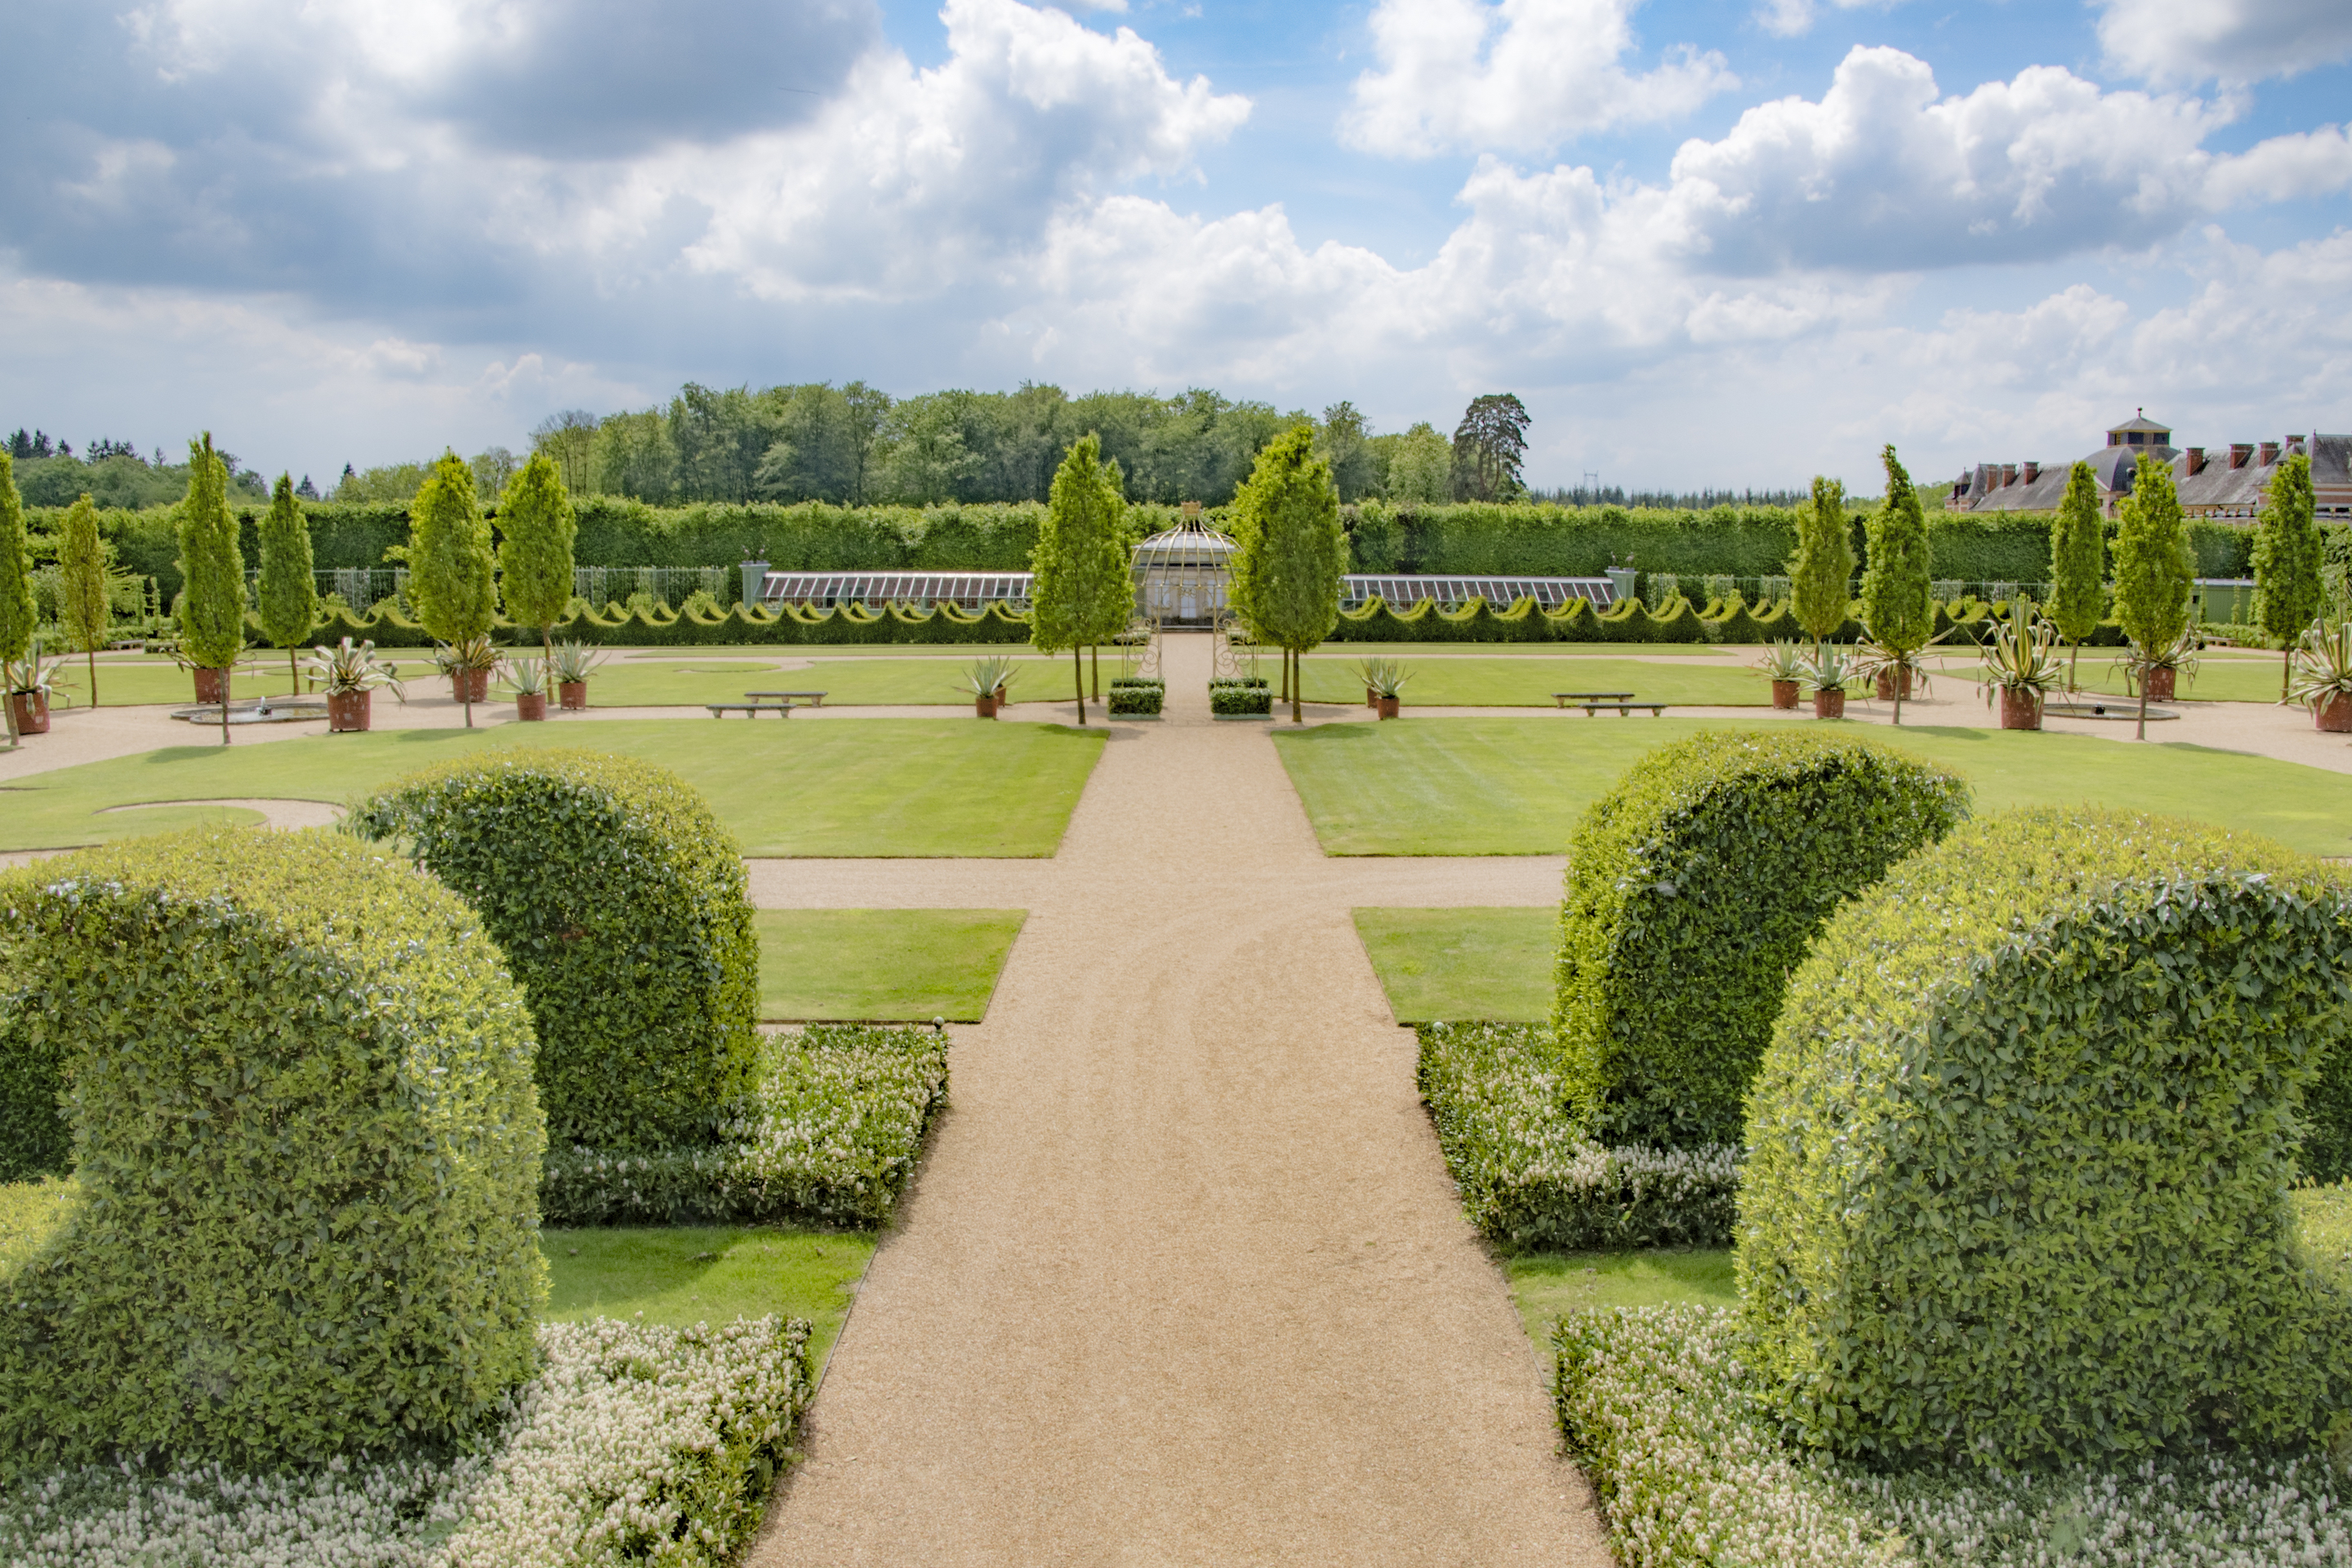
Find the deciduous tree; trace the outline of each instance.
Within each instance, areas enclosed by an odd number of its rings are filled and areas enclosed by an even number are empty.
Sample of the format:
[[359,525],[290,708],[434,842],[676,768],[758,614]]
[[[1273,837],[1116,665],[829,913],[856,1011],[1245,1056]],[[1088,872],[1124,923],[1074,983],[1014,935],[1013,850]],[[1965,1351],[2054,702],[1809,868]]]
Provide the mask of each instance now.
[[1099,439],[1091,432],[1072,445],[1054,478],[1047,509],[1032,557],[1032,640],[1041,652],[1072,651],[1079,724],[1086,723],[1086,688],[1080,648],[1116,636],[1126,628],[1132,614],[1133,586],[1125,522],[1125,506],[1118,466],[1101,462]]
[[509,483],[500,502],[499,558],[502,590],[509,616],[518,623],[541,626],[544,654],[551,659],[551,623],[567,609],[573,589],[576,514],[559,465],[546,450],[535,451]]
[[1454,437],[1453,468],[1454,493],[1458,499],[1491,501],[1511,500],[1522,491],[1521,468],[1526,447],[1525,434],[1531,418],[1515,394],[1487,394],[1472,400]]
[[[488,635],[494,624],[496,599],[489,527],[477,503],[474,476],[468,464],[450,450],[434,465],[413,503],[409,591],[422,625],[432,637],[449,645]],[[460,679],[467,727],[471,728],[471,680]]]
[[2253,546],[2257,621],[2264,631],[2281,640],[2283,647],[2282,701],[2285,701],[2294,645],[2318,614],[2322,595],[2322,542],[2315,520],[2315,505],[2309,455],[2298,453],[2281,462],[2271,481]]
[[1905,671],[1899,662],[1926,646],[1933,635],[1934,619],[1931,600],[1930,544],[1922,510],[1910,479],[1890,443],[1883,450],[1887,491],[1870,524],[1868,562],[1862,583],[1863,622],[1873,641],[1898,660],[1894,681],[1894,723],[1900,725]]
[[2095,471],[2088,460],[2077,460],[2070,470],[2067,487],[2051,531],[2053,594],[2046,612],[2053,626],[2070,644],[2068,689],[2075,689],[2074,670],[2081,643],[2095,630],[2104,611],[2105,534]]
[[182,505],[178,533],[184,584],[179,618],[183,653],[193,666],[220,671],[222,743],[229,744],[228,705],[230,672],[246,645],[247,587],[237,525],[226,505],[228,469],[207,431],[190,446],[189,487]]
[[2120,524],[2115,545],[2116,616],[2125,635],[2131,642],[2139,679],[2137,738],[2144,740],[2149,672],[2155,659],[2177,644],[2187,630],[2193,569],[2177,492],[2169,465],[2144,452],[2138,458],[2132,490],[2120,506]]
[[295,649],[310,643],[317,622],[319,606],[309,522],[297,500],[289,474],[282,472],[273,490],[271,505],[259,531],[260,561],[257,615],[263,631],[271,643],[289,651],[289,676],[298,674]]
[[[13,456],[0,451],[0,668],[28,655],[36,623],[36,609],[32,589],[29,542],[21,499],[15,479]],[[7,693],[0,689],[0,710],[5,710],[10,750],[19,743],[13,702],[6,700]],[[9,684],[0,679],[0,689]]]
[[1811,509],[1799,510],[1795,554],[1789,567],[1794,614],[1800,626],[1820,645],[1843,624],[1849,613],[1851,584],[1855,562],[1841,481],[1815,477]]
[[111,619],[108,593],[109,548],[99,530],[97,510],[89,494],[79,496],[60,523],[58,552],[61,585],[60,617],[71,646],[85,653],[91,706],[98,703],[94,653],[107,639]]
[[1261,452],[1250,478],[1239,489],[1230,512],[1237,548],[1233,561],[1233,605],[1256,637],[1284,649],[1286,681],[1296,723],[1302,722],[1299,656],[1319,644],[1337,624],[1341,577],[1347,567],[1347,543],[1328,461],[1316,453],[1313,430],[1299,426],[1280,437]]

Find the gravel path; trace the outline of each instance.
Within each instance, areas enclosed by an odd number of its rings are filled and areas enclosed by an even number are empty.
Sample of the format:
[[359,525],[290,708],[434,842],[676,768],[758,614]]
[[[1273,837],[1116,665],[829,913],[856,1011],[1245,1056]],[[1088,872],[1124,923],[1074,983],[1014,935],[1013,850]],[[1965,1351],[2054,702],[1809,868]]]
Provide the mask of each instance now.
[[[1090,782],[1060,853],[1024,892],[1031,912],[982,1026],[958,1032],[952,1103],[898,1227],[877,1252],[813,1414],[810,1447],[749,1559],[753,1565],[959,1563],[1607,1563],[1604,1536],[1580,1474],[1558,1457],[1542,1361],[1521,1330],[1502,1279],[1465,1224],[1414,1089],[1412,1038],[1394,1026],[1348,916],[1356,884],[1331,875],[1261,725],[1208,722],[1205,649],[1171,638],[1169,722],[1121,729]],[[1471,862],[1422,863],[1396,874],[1415,901],[1486,901]]]

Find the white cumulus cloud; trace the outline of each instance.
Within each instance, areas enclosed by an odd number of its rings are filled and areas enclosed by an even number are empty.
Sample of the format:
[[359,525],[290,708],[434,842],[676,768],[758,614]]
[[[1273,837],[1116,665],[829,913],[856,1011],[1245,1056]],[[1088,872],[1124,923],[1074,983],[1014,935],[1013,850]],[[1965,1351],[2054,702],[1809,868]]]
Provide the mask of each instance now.
[[2160,84],[2192,84],[2214,79],[2231,86],[2294,74],[2352,58],[2352,6],[2342,0],[2093,0],[2101,9],[2097,33],[2108,58],[2135,74]]

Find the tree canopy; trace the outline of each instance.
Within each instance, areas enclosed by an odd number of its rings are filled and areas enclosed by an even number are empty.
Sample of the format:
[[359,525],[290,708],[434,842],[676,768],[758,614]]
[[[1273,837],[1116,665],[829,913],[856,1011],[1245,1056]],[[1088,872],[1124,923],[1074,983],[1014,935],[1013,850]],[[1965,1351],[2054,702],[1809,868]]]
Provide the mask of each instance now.
[[224,669],[232,666],[246,646],[247,585],[237,523],[226,507],[227,465],[206,432],[190,446],[189,483],[178,526],[181,567],[184,582],[179,614],[182,647],[189,661],[202,668]]
[[[1232,604],[1255,637],[1283,649],[1295,668],[1296,656],[1318,645],[1337,624],[1341,578],[1347,567],[1348,544],[1339,514],[1339,500],[1328,460],[1316,451],[1313,430],[1298,426],[1277,439],[1261,453],[1251,476],[1237,494],[1230,516],[1236,546],[1232,570]],[[1297,679],[1288,681],[1295,721],[1301,718]]]
[[275,484],[270,507],[259,529],[260,561],[257,615],[264,634],[273,645],[290,651],[309,642],[317,622],[319,605],[309,522],[297,500],[291,476],[282,471]]
[[1815,477],[1811,507],[1798,512],[1795,555],[1789,567],[1794,612],[1799,624],[1818,644],[1837,630],[1847,618],[1855,558],[1841,480]]
[[494,623],[496,600],[492,566],[490,529],[477,502],[475,479],[468,465],[451,451],[436,462],[412,506],[409,594],[424,628],[437,639],[451,643],[488,634]]
[[59,524],[58,549],[60,586],[60,619],[71,647],[85,654],[92,705],[98,701],[94,653],[106,642],[112,619],[108,592],[109,547],[100,535],[96,507],[86,494],[76,500]]
[[1531,419],[1520,400],[1511,394],[1489,394],[1475,397],[1468,405],[1454,434],[1453,447],[1453,479],[1456,499],[1488,501],[1512,500],[1524,490],[1521,473],[1526,447],[1525,435]]
[[2053,591],[2046,614],[2059,633],[2076,647],[2095,630],[2105,609],[2105,533],[2095,472],[2087,460],[2077,460],[2070,470],[2067,487],[2051,531]]
[[541,626],[544,643],[552,622],[562,617],[572,595],[576,516],[558,462],[544,450],[534,452],[508,483],[500,502],[499,558],[502,590],[509,616],[519,623]]
[[[1091,433],[1073,444],[1055,474],[1032,559],[1032,641],[1042,653],[1077,648],[1107,640],[1125,630],[1132,614],[1133,584],[1118,466],[1101,461],[1099,442]],[[1083,677],[1078,691],[1079,722],[1085,721]]]
[[[1931,547],[1921,507],[1909,477],[1890,443],[1882,449],[1886,480],[1885,497],[1868,526],[1868,561],[1860,588],[1864,625],[1873,641],[1888,655],[1902,659],[1924,647],[1933,637]],[[1905,674],[1898,669],[1894,683],[1895,722],[1900,723]]]

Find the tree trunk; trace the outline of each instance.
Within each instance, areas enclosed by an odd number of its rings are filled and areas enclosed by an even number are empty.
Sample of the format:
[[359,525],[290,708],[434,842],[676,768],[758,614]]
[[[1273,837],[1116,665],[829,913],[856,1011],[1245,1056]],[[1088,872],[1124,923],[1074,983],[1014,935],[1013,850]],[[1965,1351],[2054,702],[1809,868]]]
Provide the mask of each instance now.
[[290,644],[288,647],[289,668],[289,695],[301,695],[301,689],[299,670],[294,648]]
[[1294,674],[1290,683],[1294,724],[1303,724],[1302,702],[1303,668],[1300,665],[1300,654],[1297,649],[1287,651],[1287,657],[1293,668]]
[[1074,684],[1077,703],[1077,721],[1082,728],[1086,722],[1086,702],[1087,697],[1084,665],[1079,647],[1073,645]]
[[2137,681],[2138,692],[2138,704],[2136,739],[2145,742],[2146,713],[2148,700],[2147,671],[2144,668]]
[[1902,701],[1905,690],[1908,683],[1908,670],[1898,666],[1895,672],[1893,717],[1891,721],[1898,728],[1901,724]]
[[229,722],[229,705],[233,689],[234,662],[223,669],[220,689],[221,743],[225,746],[231,743]]
[[464,698],[465,725],[469,730],[474,727],[472,716],[472,673],[470,669],[460,669],[458,682]]
[[2079,639],[2070,643],[2070,656],[2067,689],[2070,694],[2077,693],[2079,689],[2076,676],[2076,665],[2079,658]]
[[1101,694],[1099,676],[1099,645],[1089,645],[1090,693],[1096,700],[1099,700]]
[[[5,709],[9,750],[13,752],[21,744],[16,719],[13,694],[4,689],[0,689],[0,709]],[[5,679],[6,673],[5,666],[0,666],[0,689],[4,689],[12,684]]]
[[88,648],[86,652],[89,681],[90,700],[90,706],[94,710],[98,704],[98,691],[95,674],[94,648]]
[[2281,704],[2284,705],[2289,700],[2293,648],[2289,647],[2283,649],[2282,685]]

